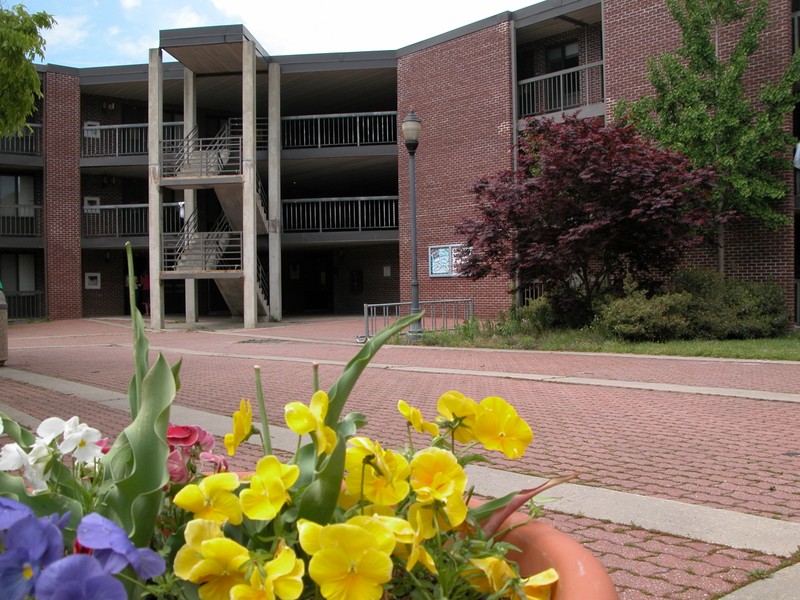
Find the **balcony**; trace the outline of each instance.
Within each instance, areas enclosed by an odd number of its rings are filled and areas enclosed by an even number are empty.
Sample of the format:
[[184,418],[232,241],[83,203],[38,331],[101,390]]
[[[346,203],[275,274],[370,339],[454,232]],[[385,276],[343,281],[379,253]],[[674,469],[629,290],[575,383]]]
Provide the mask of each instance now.
[[42,126],[37,124],[29,124],[19,130],[16,135],[4,137],[0,137],[0,153],[17,154],[31,156],[42,156],[42,145],[41,140]]
[[[82,227],[83,237],[88,238],[114,238],[144,236],[148,236],[148,204],[127,204],[125,205],[116,205],[85,207],[83,211]],[[179,232],[183,226],[183,220],[180,203],[165,203],[162,207],[162,216],[164,231],[170,233]]]
[[541,116],[550,113],[557,113],[604,103],[603,60],[558,72],[527,79],[519,82],[519,117]]
[[26,320],[43,318],[45,316],[44,305],[44,292],[40,290],[34,291],[13,291],[6,289],[5,294],[8,306],[8,318],[11,320]]
[[42,210],[42,206],[36,205],[0,205],[0,236],[19,237],[41,237],[43,233]]
[[[147,155],[148,151],[147,140],[148,124],[138,124],[114,125],[107,126],[95,125],[85,125],[83,128],[81,158],[111,158]],[[164,140],[180,140],[184,137],[183,128],[183,123],[178,122],[164,124]]]
[[282,201],[283,233],[318,233],[329,232],[395,230],[398,228],[398,196],[380,196],[382,197],[330,198],[287,200]]

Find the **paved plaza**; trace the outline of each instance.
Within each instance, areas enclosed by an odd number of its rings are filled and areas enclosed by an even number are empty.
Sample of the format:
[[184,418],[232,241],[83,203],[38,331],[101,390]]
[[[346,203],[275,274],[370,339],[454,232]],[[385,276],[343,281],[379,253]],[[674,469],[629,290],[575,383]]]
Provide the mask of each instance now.
[[[609,571],[623,599],[800,599],[800,566],[784,566],[797,561],[800,544],[800,363],[543,352],[384,346],[367,369],[351,395],[346,411],[363,411],[370,421],[364,432],[392,448],[407,444],[406,427],[395,406],[402,398],[431,420],[440,394],[453,388],[477,400],[496,394],[513,404],[534,430],[534,442],[520,461],[493,459],[490,464],[471,467],[470,480],[481,495],[500,495],[558,475],[578,473],[578,482],[551,489],[545,518],[589,547]],[[322,388],[328,388],[360,346],[354,339],[364,330],[359,317],[312,317],[265,324],[251,331],[229,321],[203,322],[188,331],[184,323],[170,322],[165,330],[148,332],[152,360],[159,351],[172,363],[182,358],[181,387],[173,406],[172,423],[204,425],[221,441],[241,398],[255,398],[254,365],[260,365],[275,448],[293,450],[297,441],[284,427],[283,404],[296,400],[307,402],[312,388],[312,363],[318,363]],[[127,318],[10,324],[9,358],[0,372],[0,410],[32,427],[47,416],[75,416],[113,437],[128,423],[126,390],[133,370],[131,328]],[[250,470],[259,456],[255,446],[248,446],[232,460],[231,469]]]

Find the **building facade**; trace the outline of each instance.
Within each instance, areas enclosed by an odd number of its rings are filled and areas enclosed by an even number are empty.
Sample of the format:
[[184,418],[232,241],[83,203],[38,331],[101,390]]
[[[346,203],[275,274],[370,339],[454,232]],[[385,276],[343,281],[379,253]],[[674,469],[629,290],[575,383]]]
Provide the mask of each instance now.
[[[0,140],[0,274],[12,318],[74,318],[126,314],[129,310],[124,243],[132,243],[136,275],[149,274],[152,325],[162,326],[166,315],[184,315],[189,323],[205,315],[237,315],[251,328],[260,319],[312,313],[361,314],[365,304],[408,302],[411,288],[411,225],[409,161],[399,124],[412,109],[424,123],[415,159],[418,277],[421,300],[472,299],[479,317],[492,317],[511,305],[510,282],[499,277],[474,282],[458,276],[456,224],[473,213],[473,182],[514,165],[515,134],[521,119],[579,110],[581,115],[608,115],[619,100],[647,95],[646,59],[676,47],[679,37],[662,0],[547,0],[527,8],[499,14],[398,50],[271,57],[242,25],[161,31],[159,46],[139,65],[81,68],[40,65],[44,96],[24,135]],[[800,258],[797,229],[799,205],[787,170],[787,197],[781,209],[794,223],[773,231],[747,220],[731,226],[726,234],[727,276],[778,283],[796,316]],[[787,66],[794,48],[800,9],[797,0],[771,0],[770,21],[747,79],[752,88],[775,79]],[[693,264],[714,267],[714,251],[693,255]],[[787,114],[786,126],[797,135],[800,118]],[[723,32],[723,49],[737,32]]]

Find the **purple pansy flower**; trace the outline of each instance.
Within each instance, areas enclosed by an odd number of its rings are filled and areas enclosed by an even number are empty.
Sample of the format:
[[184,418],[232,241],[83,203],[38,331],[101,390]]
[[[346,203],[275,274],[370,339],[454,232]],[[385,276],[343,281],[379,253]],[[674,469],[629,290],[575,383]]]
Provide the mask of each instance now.
[[113,522],[96,513],[91,513],[83,518],[77,529],[77,540],[82,546],[93,550],[93,555],[106,573],[117,573],[129,565],[133,568],[139,578],[146,579],[162,574],[166,568],[163,558],[149,548],[136,548],[124,530]]
[[36,583],[44,569],[64,555],[63,537],[58,519],[46,518],[37,518],[31,513],[15,521],[6,531],[5,550],[0,556],[0,588],[3,592],[3,600],[22,600],[31,594]]
[[127,594],[122,583],[106,572],[94,556],[83,554],[78,554],[65,557],[53,563],[42,573],[37,582],[35,591],[37,600],[127,600]]

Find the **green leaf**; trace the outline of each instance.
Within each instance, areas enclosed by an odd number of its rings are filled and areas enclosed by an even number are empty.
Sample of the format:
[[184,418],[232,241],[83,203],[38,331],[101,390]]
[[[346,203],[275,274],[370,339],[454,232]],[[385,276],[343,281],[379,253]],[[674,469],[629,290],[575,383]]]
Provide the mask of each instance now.
[[109,453],[102,458],[104,473],[112,482],[104,503],[130,535],[131,540],[138,546],[148,546],[163,497],[163,488],[168,483],[167,458],[169,451],[166,436],[169,419],[169,410],[177,389],[176,376],[161,354],[142,381],[140,410],[136,416],[120,435]]
[[26,451],[32,446],[35,440],[34,434],[22,427],[15,421],[3,413],[0,412],[0,418],[2,422],[4,434],[10,438]]
[[496,511],[506,506],[517,494],[517,492],[513,492],[505,496],[491,500],[469,509],[469,513],[478,523],[486,519]]
[[379,331],[374,337],[367,341],[357,355],[351,359],[340,376],[328,392],[330,402],[326,419],[326,426],[335,427],[338,421],[348,397],[361,374],[380,348],[393,336],[422,318],[422,313],[401,318],[395,323]]
[[340,436],[332,453],[323,464],[322,468],[317,473],[315,478],[303,493],[299,503],[299,518],[304,518],[323,525],[329,523],[334,513],[342,485],[346,453],[346,440]]

